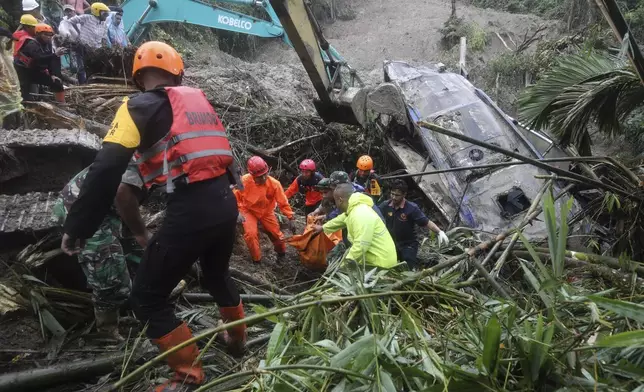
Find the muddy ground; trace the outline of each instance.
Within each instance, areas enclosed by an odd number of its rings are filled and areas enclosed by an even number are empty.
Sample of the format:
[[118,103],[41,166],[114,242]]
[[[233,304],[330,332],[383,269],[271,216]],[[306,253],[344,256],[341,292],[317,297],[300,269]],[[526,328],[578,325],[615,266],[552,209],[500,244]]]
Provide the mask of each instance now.
[[[377,0],[347,0],[355,11],[355,18],[351,20],[338,20],[324,26],[324,35],[337,50],[343,55],[350,65],[361,72],[361,76],[368,82],[377,83],[382,82],[382,61],[387,60],[400,60],[412,63],[447,62],[446,57],[453,57],[453,53],[446,53],[441,44],[441,35],[440,30],[451,15],[451,2],[447,0],[401,0],[397,1]],[[457,1],[457,16],[463,18],[465,23],[475,23],[488,34],[488,44],[483,52],[469,54],[473,59],[486,61],[496,54],[508,50],[494,33],[500,33],[512,50],[512,41],[505,38],[508,33],[515,42],[521,42],[526,32],[530,32],[543,24],[549,27],[547,34],[551,37],[558,35],[558,21],[548,21],[534,15],[513,14],[469,6]],[[278,42],[274,42],[261,48],[257,60],[269,63],[290,64],[298,62],[296,54],[288,47]]]

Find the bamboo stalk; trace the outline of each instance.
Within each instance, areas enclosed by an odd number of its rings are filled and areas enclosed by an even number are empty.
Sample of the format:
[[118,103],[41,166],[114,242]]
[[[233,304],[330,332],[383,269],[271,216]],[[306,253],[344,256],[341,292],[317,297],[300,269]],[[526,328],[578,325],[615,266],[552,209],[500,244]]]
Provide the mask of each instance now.
[[112,355],[91,359],[72,362],[67,362],[44,368],[37,368],[19,372],[0,375],[0,392],[5,392],[32,389],[42,390],[43,387],[70,381],[76,379],[85,379],[110,372],[114,367],[119,365],[128,354],[122,353],[123,354]]
[[146,371],[148,369],[165,358],[169,355],[189,345],[203,339],[208,339],[213,335],[236,326],[244,324],[253,324],[271,317],[285,313],[317,306],[327,305],[355,301],[372,298],[402,295],[421,295],[423,296],[436,295],[436,292],[420,291],[390,291],[343,297],[335,297],[312,301],[273,310],[221,325],[217,327],[199,334],[168,350],[158,355],[129,374],[111,386],[109,391],[115,391]]
[[[271,304],[277,301],[289,301],[293,300],[294,296],[276,295],[270,295],[248,294],[240,294],[240,297],[244,303],[248,303],[253,302],[258,303]],[[201,302],[214,302],[215,300],[210,294],[206,293],[184,293],[183,296],[187,301],[196,303]]]
[[[498,249],[503,243],[505,241],[500,241],[496,243],[495,243],[493,247],[488,254],[481,264],[483,268],[491,259]],[[472,273],[468,279],[468,281],[470,281],[474,280],[475,276],[480,272],[478,268],[477,270]],[[516,233],[515,236],[517,235]]]
[[[586,268],[595,269],[608,274],[611,278],[615,278],[621,279],[627,282],[631,282],[632,275],[621,271],[617,271],[606,265],[595,264],[570,257],[565,257],[565,263],[567,267],[578,267],[582,266]],[[527,250],[516,250],[511,253],[517,256],[528,260],[532,258],[532,255]],[[551,257],[550,253],[535,252],[537,255],[548,261]],[[638,277],[637,281],[640,286],[644,280]]]
[[[509,301],[514,302],[512,298],[495,279],[491,277],[491,276],[483,266],[473,257],[471,257],[470,260],[481,274],[499,294]],[[501,239],[495,246],[503,242]]]
[[[566,249],[565,254],[566,257],[576,260],[588,262],[594,264],[603,264],[618,270],[622,270],[626,267],[631,267],[631,270],[640,274],[644,274],[644,264],[631,260],[625,260],[622,262],[618,259],[607,256],[599,255],[590,253],[578,252],[567,250]],[[538,247],[534,248],[536,252],[550,255],[549,249],[545,248]]]
[[236,378],[254,376],[270,373],[275,371],[288,370],[301,370],[322,371],[338,373],[343,375],[361,378],[370,381],[374,381],[374,379],[368,376],[349,370],[340,368],[336,368],[328,366],[304,365],[297,364],[299,365],[281,365],[262,368],[256,368],[251,370],[240,372],[216,379],[199,387],[195,392],[203,392],[217,385],[231,380]]
[[562,176],[571,178],[594,186],[599,189],[607,190],[637,201],[642,201],[641,197],[610,185],[605,184],[599,181],[585,177],[579,174],[561,169],[535,159],[523,156],[518,153],[508,150],[499,147],[470,137],[459,133],[448,130],[435,124],[420,121],[417,125],[430,129],[435,132],[477,145],[485,148],[531,164],[537,167]]
[[273,292],[277,294],[284,295],[289,295],[289,293],[282,289],[268,282],[257,279],[252,276],[245,273],[234,268],[230,268],[229,270],[232,277],[240,280],[245,281],[254,285],[267,287]]
[[[381,177],[382,180],[386,180],[400,178],[406,178],[416,176],[421,176],[464,171],[491,168],[500,168],[518,165],[528,165],[533,163],[518,161],[509,161],[511,162],[506,162],[460,167],[415,173],[396,175]],[[535,160],[539,162],[550,162],[554,163],[559,162],[602,162],[609,163],[608,157],[562,157],[558,158],[547,158]]]

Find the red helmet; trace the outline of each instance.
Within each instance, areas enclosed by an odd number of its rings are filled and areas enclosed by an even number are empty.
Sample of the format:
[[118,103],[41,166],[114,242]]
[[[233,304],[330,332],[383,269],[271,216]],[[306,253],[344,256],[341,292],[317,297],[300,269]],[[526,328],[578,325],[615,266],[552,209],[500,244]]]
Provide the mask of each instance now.
[[270,170],[267,164],[261,157],[257,156],[252,156],[247,162],[247,169],[250,174],[254,177],[258,177],[265,174]]
[[301,170],[315,171],[316,170],[316,166],[314,161],[310,159],[305,159],[300,163],[299,168]]

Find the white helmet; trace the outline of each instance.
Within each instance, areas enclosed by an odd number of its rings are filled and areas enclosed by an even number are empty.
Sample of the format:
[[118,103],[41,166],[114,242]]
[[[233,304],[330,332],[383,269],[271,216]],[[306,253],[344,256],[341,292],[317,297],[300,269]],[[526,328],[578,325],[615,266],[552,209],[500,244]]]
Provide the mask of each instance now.
[[31,11],[39,7],[39,3],[35,0],[22,0],[22,7],[23,11]]

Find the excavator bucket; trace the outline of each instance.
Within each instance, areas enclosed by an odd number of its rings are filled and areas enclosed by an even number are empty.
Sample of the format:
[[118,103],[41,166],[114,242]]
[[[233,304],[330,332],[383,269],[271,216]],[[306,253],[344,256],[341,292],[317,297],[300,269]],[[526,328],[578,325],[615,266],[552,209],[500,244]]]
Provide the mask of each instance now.
[[[400,88],[391,83],[384,83],[374,88],[359,88],[351,85],[356,78],[355,73],[323,36],[322,32],[309,7],[304,0],[271,0],[270,2],[313,84],[319,98],[315,103],[316,110],[325,122],[334,122],[365,127],[379,115],[387,115],[393,118],[400,124],[409,125],[404,98]],[[342,78],[342,72],[346,68],[350,74],[349,83]]]
[[332,122],[360,126],[367,128],[369,123],[373,122],[380,116],[384,115],[396,121],[396,123],[410,129],[411,125],[407,113],[406,106],[403,94],[399,87],[391,83],[383,83],[375,87],[347,88],[336,93],[337,98],[329,103],[318,100],[314,101],[317,112],[324,121],[328,123]]

